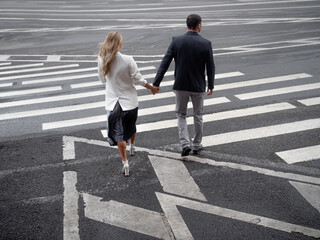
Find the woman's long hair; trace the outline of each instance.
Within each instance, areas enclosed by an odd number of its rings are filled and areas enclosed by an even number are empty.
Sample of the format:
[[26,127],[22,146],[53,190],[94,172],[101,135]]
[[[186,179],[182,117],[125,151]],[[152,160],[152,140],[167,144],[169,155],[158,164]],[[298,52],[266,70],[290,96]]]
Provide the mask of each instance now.
[[103,59],[103,64],[102,68],[105,76],[106,75],[110,72],[110,70],[112,61],[119,50],[121,49],[122,45],[122,36],[120,33],[116,32],[109,32],[105,40],[100,46],[99,56]]

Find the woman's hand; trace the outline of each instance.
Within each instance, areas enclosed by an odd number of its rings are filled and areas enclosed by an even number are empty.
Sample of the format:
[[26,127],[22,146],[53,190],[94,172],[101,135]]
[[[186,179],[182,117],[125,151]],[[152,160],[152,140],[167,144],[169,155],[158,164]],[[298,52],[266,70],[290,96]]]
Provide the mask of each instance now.
[[146,88],[150,90],[150,92],[154,95],[159,92],[160,88],[152,85],[148,83],[145,85]]

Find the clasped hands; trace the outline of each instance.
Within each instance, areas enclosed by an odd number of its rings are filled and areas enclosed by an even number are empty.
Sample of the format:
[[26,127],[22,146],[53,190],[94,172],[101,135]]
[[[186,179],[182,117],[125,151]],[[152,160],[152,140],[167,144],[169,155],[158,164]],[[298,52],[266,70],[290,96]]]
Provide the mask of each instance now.
[[150,84],[148,84],[147,88],[148,88],[153,95],[154,95],[159,92],[160,88],[156,86],[154,86]]

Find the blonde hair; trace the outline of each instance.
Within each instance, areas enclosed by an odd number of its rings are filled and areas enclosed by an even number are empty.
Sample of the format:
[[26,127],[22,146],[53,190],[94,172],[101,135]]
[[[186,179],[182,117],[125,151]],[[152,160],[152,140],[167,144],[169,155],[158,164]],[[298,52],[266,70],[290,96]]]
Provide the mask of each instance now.
[[102,58],[103,62],[102,68],[104,75],[106,75],[110,72],[111,68],[111,65],[112,61],[119,50],[121,49],[122,45],[122,36],[120,33],[116,32],[109,32],[105,40],[100,46],[99,56]]

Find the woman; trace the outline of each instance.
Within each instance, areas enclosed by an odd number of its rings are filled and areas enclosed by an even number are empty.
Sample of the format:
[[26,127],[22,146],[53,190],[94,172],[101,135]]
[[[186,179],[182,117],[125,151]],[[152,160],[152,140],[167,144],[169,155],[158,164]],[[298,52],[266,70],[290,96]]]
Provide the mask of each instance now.
[[119,53],[123,45],[121,33],[115,32],[109,32],[105,40],[101,45],[98,60],[98,68],[99,78],[101,82],[106,83],[106,107],[108,119],[107,129],[108,133],[108,141],[112,147],[113,146],[117,145],[122,159],[123,166],[122,171],[127,176],[129,176],[129,164],[126,155],[126,143],[130,138],[130,155],[134,155],[134,142],[136,135],[136,124],[138,109],[138,102],[137,93],[134,84],[139,84],[150,90],[153,95],[158,92],[159,88],[151,85],[141,76],[136,63],[132,57]]

